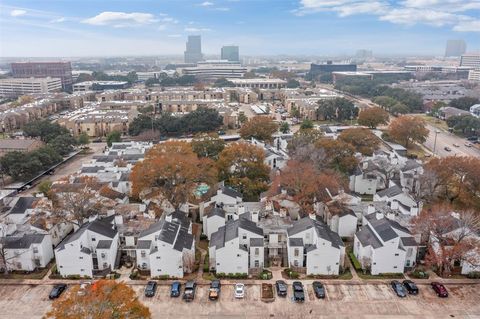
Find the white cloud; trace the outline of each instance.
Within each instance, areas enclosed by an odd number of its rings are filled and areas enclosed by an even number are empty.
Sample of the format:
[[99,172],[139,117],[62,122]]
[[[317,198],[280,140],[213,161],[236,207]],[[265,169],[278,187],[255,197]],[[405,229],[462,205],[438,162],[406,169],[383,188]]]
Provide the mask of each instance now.
[[103,12],[95,16],[84,20],[82,22],[87,24],[96,25],[111,25],[115,27],[125,27],[130,26],[150,24],[158,21],[152,14],[148,13],[132,12],[133,13],[119,12]]
[[230,8],[226,7],[218,7],[213,9],[217,11],[222,11],[227,12],[225,11],[230,11]]
[[296,15],[301,16],[310,13],[320,12],[324,11],[335,12],[341,17],[362,14],[367,14],[377,16],[379,20],[386,21],[397,24],[407,25],[424,24],[437,27],[448,26],[452,26],[454,31],[473,32],[480,31],[478,19],[474,17],[477,9],[480,9],[480,0],[406,0],[395,3],[381,0],[377,1],[355,0],[300,0],[300,7],[292,11]]
[[204,1],[204,2],[199,5],[201,6],[205,6],[203,7],[212,6],[215,4],[209,1]]
[[28,12],[25,10],[19,9],[15,9],[10,12],[10,16],[15,17],[17,17],[25,15]]
[[169,34],[171,35],[167,35],[167,37],[172,38],[179,38],[183,36],[180,34]]
[[50,20],[51,23],[61,23],[66,21],[66,18],[64,17],[61,17],[57,18]]
[[185,32],[207,32],[212,30],[208,28],[201,28],[189,27],[185,27]]

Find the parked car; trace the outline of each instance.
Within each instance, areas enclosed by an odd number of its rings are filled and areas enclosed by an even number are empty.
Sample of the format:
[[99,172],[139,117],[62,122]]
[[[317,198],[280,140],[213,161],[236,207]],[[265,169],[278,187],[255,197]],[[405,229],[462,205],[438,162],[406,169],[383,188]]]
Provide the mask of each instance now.
[[312,285],[313,287],[314,292],[316,297],[319,298],[324,299],[325,297],[325,288],[323,284],[322,283],[318,281],[314,281]]
[[409,294],[417,295],[419,291],[418,288],[414,282],[410,280],[404,280],[403,283],[403,285]]
[[445,151],[450,152],[451,150],[451,148],[447,146],[445,147],[444,148]]
[[456,143],[453,143],[453,146],[456,147],[460,147],[460,145]]
[[183,296],[183,300],[185,300],[187,302],[193,301],[195,297],[196,287],[196,282],[194,281],[187,281],[185,285],[184,293]]
[[181,283],[177,281],[176,281],[171,284],[170,295],[172,297],[179,297],[181,292]]
[[448,297],[448,292],[446,289],[444,285],[438,282],[432,282],[431,285],[432,289],[436,292],[439,297]]
[[287,295],[287,285],[285,281],[281,280],[277,280],[275,284],[276,288],[277,294],[279,297],[286,297]]
[[467,147],[469,147],[469,148],[473,146],[472,143],[468,142],[467,141],[464,145]]
[[219,297],[220,292],[221,288],[221,284],[219,280],[213,280],[210,285],[209,294],[209,299],[212,300],[217,300]]
[[399,281],[395,280],[394,279],[391,283],[392,288],[396,294],[397,296],[402,297],[406,297],[407,295],[406,291],[404,287]]
[[475,141],[476,141],[480,138],[476,136],[471,136],[466,138],[468,139],[467,140],[472,142]]
[[303,286],[301,282],[297,281],[296,281],[292,283],[293,291],[294,301],[299,302],[304,302],[305,300],[305,295]]
[[54,299],[59,298],[62,293],[66,290],[67,286],[66,284],[57,284],[56,286],[55,284],[51,291],[49,295],[49,299]]
[[242,283],[236,283],[234,289],[234,294],[235,298],[244,298],[245,294],[245,285]]
[[146,297],[153,297],[155,295],[157,287],[157,283],[154,281],[149,281],[146,286],[144,292]]

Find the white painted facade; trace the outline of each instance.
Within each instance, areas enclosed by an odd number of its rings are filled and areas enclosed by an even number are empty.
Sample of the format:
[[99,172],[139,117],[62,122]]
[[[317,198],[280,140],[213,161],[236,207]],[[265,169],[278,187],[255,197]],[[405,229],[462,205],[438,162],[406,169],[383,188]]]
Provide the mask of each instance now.
[[[28,247],[8,248],[4,248],[5,258],[8,271],[11,270],[33,271],[38,268],[45,268],[53,258],[53,248],[51,238],[49,234],[43,234],[43,236],[36,235],[42,238],[31,243]],[[24,235],[28,237],[30,235]]]

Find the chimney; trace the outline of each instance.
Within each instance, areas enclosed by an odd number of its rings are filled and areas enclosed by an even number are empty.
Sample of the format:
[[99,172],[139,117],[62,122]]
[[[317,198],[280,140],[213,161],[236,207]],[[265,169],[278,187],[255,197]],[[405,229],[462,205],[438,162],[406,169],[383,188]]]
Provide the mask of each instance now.
[[259,219],[259,213],[255,211],[256,212],[252,212],[251,215],[251,220],[256,223],[258,223]]
[[367,215],[370,214],[374,213],[375,211],[375,206],[371,204],[369,204],[367,208]]
[[399,208],[399,202],[397,200],[393,200],[391,203],[391,209],[394,210],[398,210]]

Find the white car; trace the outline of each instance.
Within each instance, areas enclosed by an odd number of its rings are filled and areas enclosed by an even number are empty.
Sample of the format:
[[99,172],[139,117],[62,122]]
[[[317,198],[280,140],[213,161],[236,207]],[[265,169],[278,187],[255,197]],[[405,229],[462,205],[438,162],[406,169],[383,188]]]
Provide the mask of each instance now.
[[465,145],[467,147],[472,147],[472,143],[468,142],[466,142]]
[[234,289],[234,294],[235,298],[244,298],[245,294],[245,285],[241,283],[236,283]]

